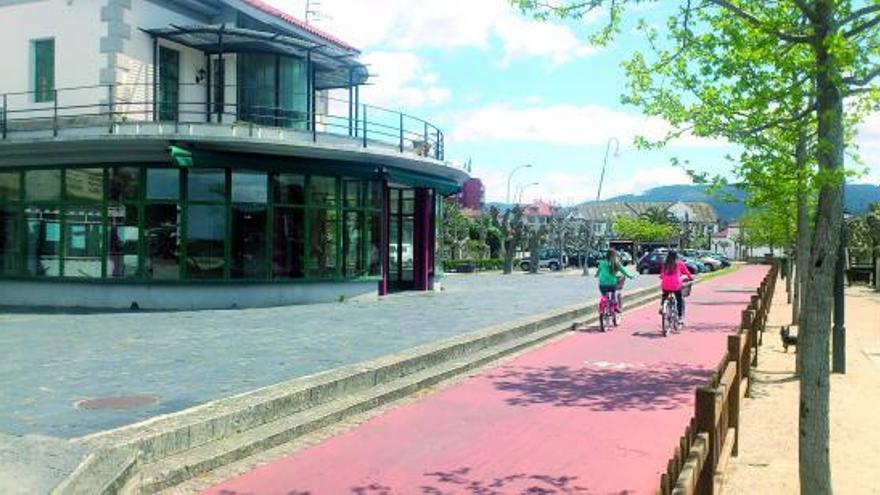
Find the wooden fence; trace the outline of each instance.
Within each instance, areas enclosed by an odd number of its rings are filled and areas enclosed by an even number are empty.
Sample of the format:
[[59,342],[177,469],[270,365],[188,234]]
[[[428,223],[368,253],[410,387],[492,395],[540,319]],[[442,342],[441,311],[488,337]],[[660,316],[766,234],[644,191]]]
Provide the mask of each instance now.
[[729,458],[738,454],[740,409],[742,398],[750,396],[750,371],[758,362],[758,351],[761,344],[780,268],[779,262],[773,262],[770,270],[751,299],[748,308],[743,310],[740,327],[736,333],[728,336],[727,352],[711,376],[707,385],[696,390],[695,414],[691,419],[667,464],[666,472],[661,475],[659,494],[664,495],[714,494],[719,493]]

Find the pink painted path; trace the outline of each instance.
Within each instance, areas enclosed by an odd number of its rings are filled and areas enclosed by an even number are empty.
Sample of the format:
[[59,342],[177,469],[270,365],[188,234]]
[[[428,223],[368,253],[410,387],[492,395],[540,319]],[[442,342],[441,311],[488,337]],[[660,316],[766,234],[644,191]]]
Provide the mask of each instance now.
[[765,267],[747,266],[732,274],[697,286],[687,301],[687,330],[666,338],[660,338],[658,309],[651,304],[628,315],[621,326],[609,333],[582,332],[532,351],[513,360],[408,405],[402,406],[322,443],[215,486],[203,493],[216,495],[253,494],[313,495],[326,494],[384,495],[399,494],[608,494],[655,493],[661,472],[693,412],[694,388],[703,384],[726,350],[726,336],[737,324],[750,296],[767,271]]

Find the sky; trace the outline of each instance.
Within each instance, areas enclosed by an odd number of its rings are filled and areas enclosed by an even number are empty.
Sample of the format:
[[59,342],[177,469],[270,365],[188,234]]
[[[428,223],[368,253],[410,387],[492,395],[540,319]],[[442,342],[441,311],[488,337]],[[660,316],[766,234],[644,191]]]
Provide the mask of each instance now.
[[[671,164],[671,159],[687,160],[691,168],[712,173],[728,173],[731,163],[724,157],[738,150],[724,141],[684,137],[661,150],[641,151],[633,145],[634,136],[661,137],[670,128],[663,119],[644,117],[637,108],[623,105],[619,99],[625,88],[625,76],[620,64],[646,45],[641,34],[625,31],[607,47],[597,48],[586,42],[588,34],[607,21],[601,12],[578,21],[558,22],[536,21],[511,7],[508,0],[312,0],[313,8],[320,14],[312,23],[359,48],[373,78],[360,94],[362,102],[403,111],[426,119],[445,131],[447,160],[472,164],[472,175],[484,181],[487,201],[506,201],[509,171],[525,163],[533,166],[516,171],[511,181],[511,201],[519,186],[538,183],[525,188],[522,198],[525,203],[539,198],[567,206],[596,198],[603,161],[609,149],[602,198],[643,191],[656,186],[691,183],[684,170]],[[880,116],[872,116],[862,127],[858,142],[868,173],[857,181],[880,184]],[[266,0],[301,19],[305,16],[306,0]],[[666,13],[656,3],[636,13],[650,22],[662,22]],[[620,149],[615,156],[615,137]]]

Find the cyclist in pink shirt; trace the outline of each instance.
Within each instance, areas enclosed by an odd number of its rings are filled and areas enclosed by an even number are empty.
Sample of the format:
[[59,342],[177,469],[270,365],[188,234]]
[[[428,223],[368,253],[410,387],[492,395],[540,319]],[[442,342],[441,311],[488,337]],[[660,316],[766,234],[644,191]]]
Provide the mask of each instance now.
[[684,262],[678,258],[677,251],[669,251],[660,272],[661,286],[663,294],[661,301],[661,314],[662,312],[662,302],[670,294],[674,294],[677,304],[679,320],[684,324],[684,298],[682,292],[683,278],[692,281],[693,277]]

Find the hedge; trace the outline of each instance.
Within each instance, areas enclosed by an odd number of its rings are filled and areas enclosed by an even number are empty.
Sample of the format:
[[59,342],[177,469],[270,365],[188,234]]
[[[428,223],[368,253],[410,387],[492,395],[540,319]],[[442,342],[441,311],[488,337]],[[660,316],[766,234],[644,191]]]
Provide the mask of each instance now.
[[502,270],[503,266],[503,259],[498,258],[496,259],[474,259],[452,260],[443,260],[443,270],[446,272],[460,272],[467,273],[475,271]]

